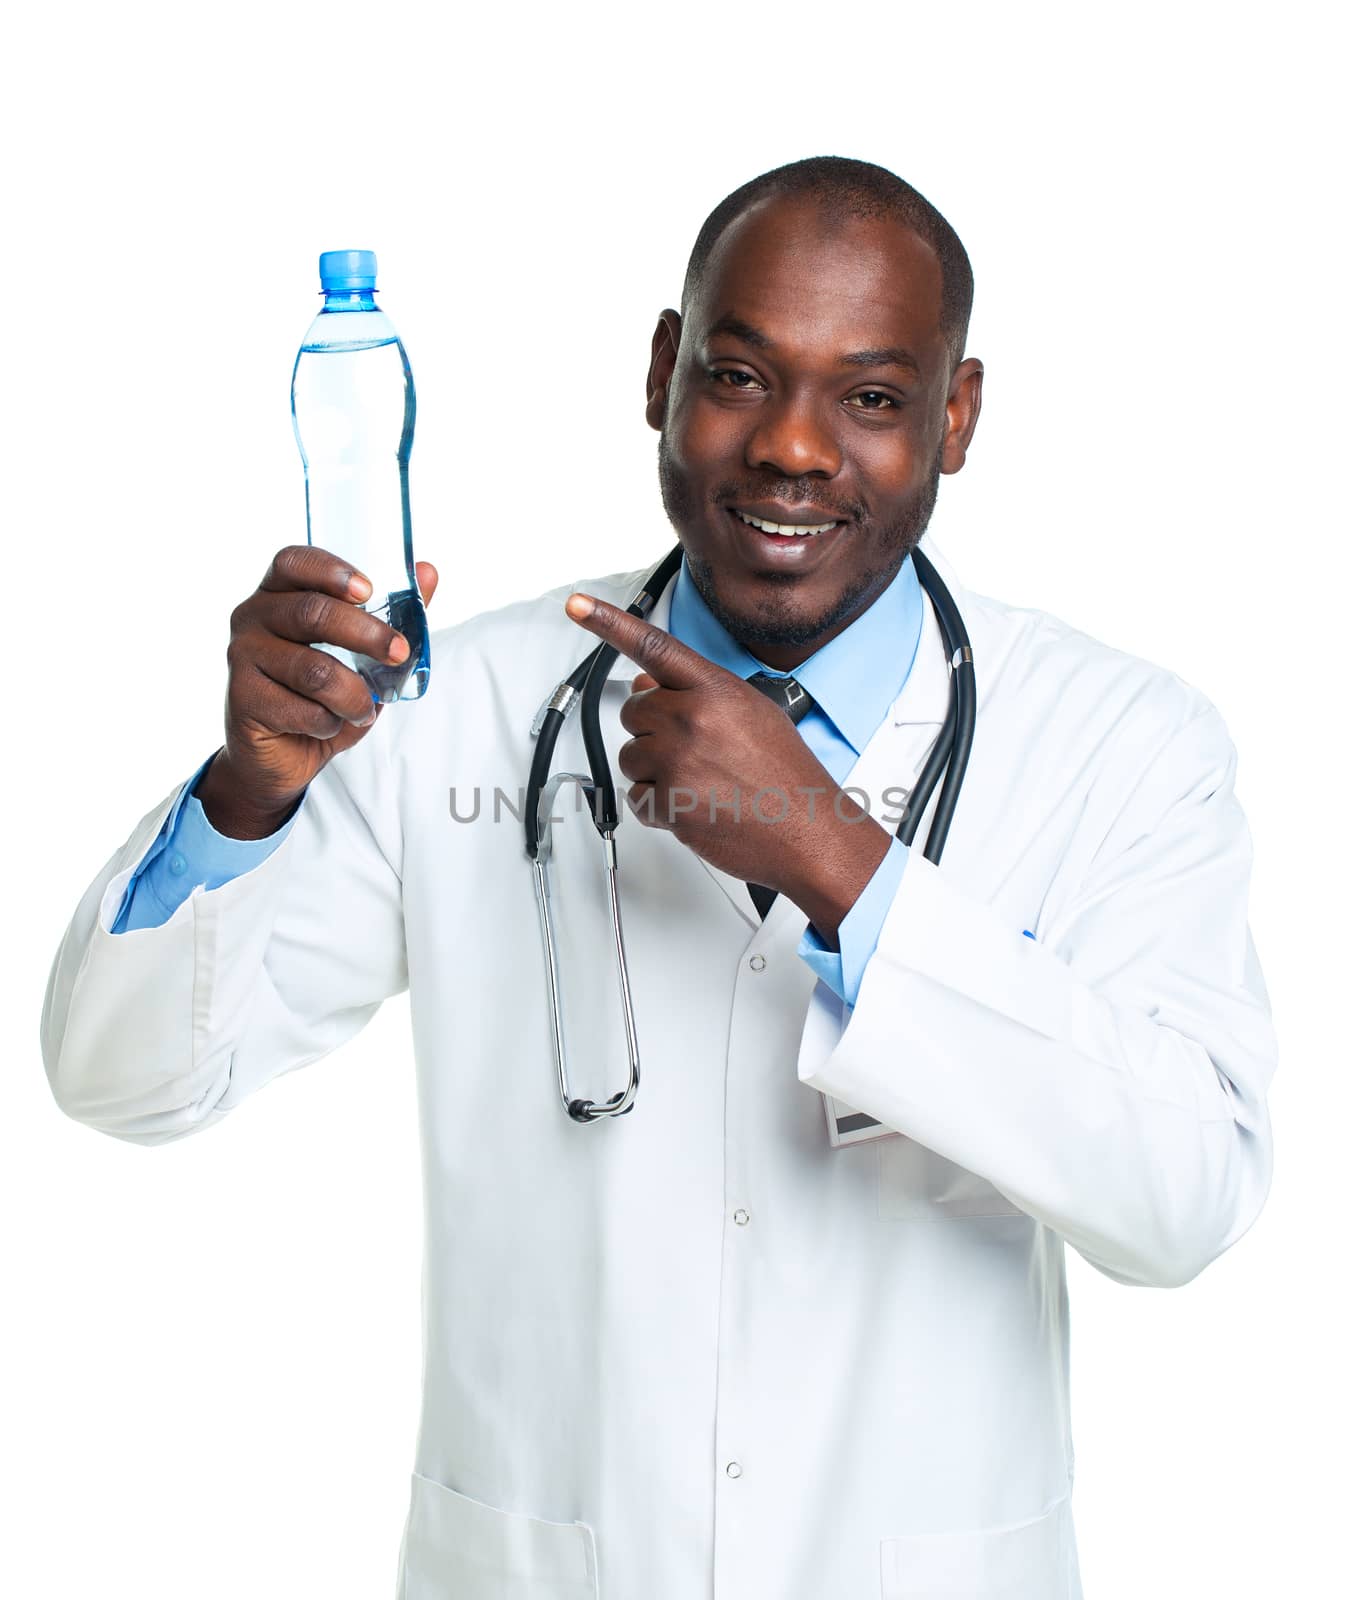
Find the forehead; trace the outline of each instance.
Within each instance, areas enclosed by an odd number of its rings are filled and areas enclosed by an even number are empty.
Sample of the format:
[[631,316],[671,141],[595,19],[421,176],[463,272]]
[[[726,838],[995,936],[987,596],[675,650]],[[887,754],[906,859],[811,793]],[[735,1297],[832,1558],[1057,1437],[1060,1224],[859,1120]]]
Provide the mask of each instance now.
[[946,360],[946,346],[941,329],[942,272],[935,250],[893,218],[832,217],[815,202],[777,199],[759,202],[725,230],[710,255],[688,318],[695,339],[702,339],[715,323],[731,318],[760,330],[777,346],[806,360],[829,360],[848,351],[898,344],[916,352],[927,375]]

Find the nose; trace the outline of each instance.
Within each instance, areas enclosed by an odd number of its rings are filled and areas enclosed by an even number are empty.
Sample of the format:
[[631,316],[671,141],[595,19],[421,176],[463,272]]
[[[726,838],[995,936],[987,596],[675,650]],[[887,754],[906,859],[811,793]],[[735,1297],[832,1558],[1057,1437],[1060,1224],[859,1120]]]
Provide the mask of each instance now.
[[842,457],[838,442],[825,417],[808,394],[793,396],[785,394],[773,398],[757,408],[755,426],[747,439],[745,457],[748,468],[771,470],[783,476],[804,476],[835,477],[841,469]]

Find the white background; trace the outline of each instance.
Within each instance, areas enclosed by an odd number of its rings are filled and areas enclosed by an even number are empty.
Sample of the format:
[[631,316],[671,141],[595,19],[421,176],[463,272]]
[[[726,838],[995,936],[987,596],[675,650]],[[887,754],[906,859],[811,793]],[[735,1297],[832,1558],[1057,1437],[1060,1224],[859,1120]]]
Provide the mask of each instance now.
[[987,362],[986,405],[966,472],[943,482],[932,537],[970,588],[1043,609],[1178,672],[1216,702],[1240,751],[1239,791],[1256,843],[1251,915],[1279,1030],[1276,1185],[1253,1233],[1183,1290],[1126,1289],[1073,1262],[1078,1533],[1089,1600],[1315,1594],[1344,1572],[1346,969],[1344,629],[1347,525],[1341,481],[1346,285],[1333,44],[1314,5],[1132,8],[876,5],[508,8],[497,22],[451,23],[448,8],[33,6],[7,25],[3,95],[3,504],[11,637],[4,831],[9,842],[0,1167],[6,1306],[0,1337],[0,1591],[27,1597],[389,1596],[412,1459],[419,1387],[419,1174],[406,1003],[393,1002],[339,1055],[278,1082],[209,1136],[149,1151],[69,1123],[50,1100],[36,1038],[46,972],[77,897],[130,828],[219,744],[228,616],[281,544],[304,539],[303,483],[288,416],[289,365],[315,305],[320,249],[371,246],[419,383],[412,489],[417,547],[443,574],[434,623],[657,556],[667,545],[641,391],[655,313],[677,299],[685,257],[706,211],[748,176],[804,154],[845,153],[888,164],[932,198],[965,239],[978,284],[969,351]]

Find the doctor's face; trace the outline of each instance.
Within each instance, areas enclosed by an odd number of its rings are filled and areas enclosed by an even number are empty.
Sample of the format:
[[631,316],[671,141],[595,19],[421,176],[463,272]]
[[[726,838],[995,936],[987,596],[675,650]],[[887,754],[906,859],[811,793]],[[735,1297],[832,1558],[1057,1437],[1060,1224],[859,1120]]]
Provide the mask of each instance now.
[[927,527],[941,474],[960,470],[979,410],[981,363],[965,360],[955,369],[939,322],[942,281],[938,259],[929,246],[894,220],[827,219],[813,202],[779,199],[758,203],[725,231],[712,252],[684,323],[674,310],[663,311],[654,336],[647,418],[660,431],[659,466],[663,500],[703,599],[731,634],[772,667],[788,671],[849,625],[884,589]]

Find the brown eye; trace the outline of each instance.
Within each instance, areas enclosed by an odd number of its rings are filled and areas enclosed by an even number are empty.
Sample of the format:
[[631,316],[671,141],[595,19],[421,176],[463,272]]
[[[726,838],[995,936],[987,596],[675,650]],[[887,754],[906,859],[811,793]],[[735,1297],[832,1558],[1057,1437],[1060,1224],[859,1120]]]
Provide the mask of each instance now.
[[873,411],[897,408],[897,403],[893,397],[878,391],[866,391],[850,398],[854,401],[861,402],[858,408]]
[[757,380],[750,374],[739,369],[718,369],[710,371],[709,376],[716,382],[722,382],[725,386],[744,390],[757,384]]

